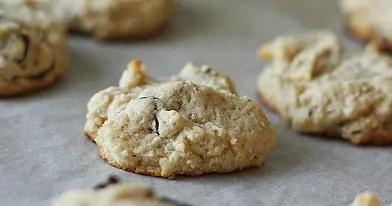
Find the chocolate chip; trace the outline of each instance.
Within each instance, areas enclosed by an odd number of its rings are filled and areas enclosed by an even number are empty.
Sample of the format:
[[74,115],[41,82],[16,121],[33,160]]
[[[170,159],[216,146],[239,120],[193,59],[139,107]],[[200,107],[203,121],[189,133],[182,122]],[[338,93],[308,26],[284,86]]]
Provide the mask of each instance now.
[[209,67],[205,69],[205,73],[207,73],[207,74],[211,72],[213,70]]
[[109,177],[105,183],[98,184],[98,185],[93,188],[97,190],[99,189],[102,189],[110,185],[116,184],[120,181],[119,180],[116,176],[109,176]]
[[[159,130],[159,122],[157,116],[158,109],[157,106],[156,102],[154,102],[155,104],[153,117],[154,119],[155,128],[153,128],[149,129],[149,132],[155,132],[158,136],[160,135]],[[145,99],[160,100],[159,98],[152,96],[145,96],[143,97],[138,98],[141,99]]]
[[351,132],[351,135],[356,135],[362,132],[361,130],[355,130]]
[[146,96],[138,98],[141,100],[144,99],[148,99],[159,100],[159,98],[152,96]]
[[156,113],[154,115],[155,129],[155,133],[159,136],[160,135],[159,130],[159,123]]

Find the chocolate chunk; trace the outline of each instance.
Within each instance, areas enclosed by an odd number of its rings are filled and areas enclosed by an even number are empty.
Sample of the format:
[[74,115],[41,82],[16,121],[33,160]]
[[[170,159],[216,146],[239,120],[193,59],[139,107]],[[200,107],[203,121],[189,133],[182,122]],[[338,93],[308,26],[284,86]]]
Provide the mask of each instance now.
[[155,133],[159,136],[160,135],[159,130],[159,122],[156,114],[154,114],[155,129]]
[[356,135],[362,132],[361,130],[355,130],[351,132],[351,135]]
[[149,98],[155,100],[159,100],[159,98],[152,96],[146,96],[138,98],[141,100],[144,99],[148,99]]
[[105,183],[98,184],[98,185],[93,188],[97,190],[99,189],[102,189],[110,185],[116,184],[120,181],[119,180],[116,176],[109,176],[109,177]]
[[[149,129],[150,132],[155,132],[158,136],[160,135],[159,130],[159,122],[157,117],[158,107],[157,109],[157,105],[155,102],[154,113],[153,115],[155,127],[154,129]],[[159,100],[159,98],[152,96],[144,96],[146,97],[141,97],[138,99],[147,99],[149,98],[155,100]]]

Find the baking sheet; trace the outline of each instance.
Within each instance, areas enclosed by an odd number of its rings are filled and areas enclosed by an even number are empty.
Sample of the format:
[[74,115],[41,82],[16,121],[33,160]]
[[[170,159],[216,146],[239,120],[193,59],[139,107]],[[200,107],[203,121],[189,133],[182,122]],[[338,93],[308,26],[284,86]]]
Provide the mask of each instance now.
[[348,205],[357,193],[364,191],[374,191],[386,202],[392,202],[392,147],[355,147],[345,142],[297,135],[282,123],[275,114],[265,110],[277,133],[277,147],[267,160],[262,168],[224,175],[206,175],[199,177],[179,177],[175,180],[169,180],[132,174],[112,167],[96,156],[96,146],[82,134],[86,111],[86,104],[90,97],[97,91],[116,84],[127,62],[134,58],[141,58],[149,68],[152,76],[169,75],[177,73],[188,60],[198,64],[209,64],[227,73],[235,79],[239,93],[257,99],[255,86],[257,76],[264,64],[257,59],[255,54],[260,44],[271,39],[277,35],[306,32],[313,29],[329,29],[339,34],[350,52],[359,51],[363,46],[345,34],[344,23],[333,0],[206,0],[192,1],[182,0],[176,10],[173,23],[168,31],[163,35],[148,41],[107,44],[98,43],[86,37],[74,36],[70,38],[71,67],[63,79],[50,89],[25,97],[0,101],[0,204],[5,206],[24,205],[34,206],[49,205],[52,198],[68,189],[90,187],[103,180],[110,174],[118,175],[125,181],[139,182],[151,184],[157,189],[158,193],[196,205],[302,205]]

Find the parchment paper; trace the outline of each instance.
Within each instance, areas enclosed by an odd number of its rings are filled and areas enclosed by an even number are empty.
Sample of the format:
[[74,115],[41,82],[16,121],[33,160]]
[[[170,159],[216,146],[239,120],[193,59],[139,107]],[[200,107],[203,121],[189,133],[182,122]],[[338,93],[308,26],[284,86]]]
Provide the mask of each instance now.
[[341,141],[299,135],[293,132],[280,121],[278,117],[269,110],[265,110],[277,133],[277,147],[267,160],[262,168],[222,175],[206,175],[199,177],[180,177],[175,180],[169,180],[133,174],[111,167],[96,155],[96,146],[82,134],[86,111],[86,103],[94,93],[109,86],[116,85],[123,69],[130,59],[141,58],[149,68],[152,76],[169,75],[177,73],[188,60],[198,64],[209,64],[227,73],[235,79],[239,93],[257,100],[256,89],[256,77],[265,65],[256,58],[256,52],[261,43],[270,40],[277,35],[306,32],[315,29],[329,29],[339,34],[350,52],[362,50],[363,45],[346,34],[344,23],[334,0],[205,0],[193,1],[181,0],[176,10],[172,25],[165,34],[149,41],[106,43],[98,43],[88,37],[72,36],[70,40],[71,67],[63,79],[50,89],[24,97],[0,101],[0,205],[9,206],[26,205],[33,206],[50,205],[52,198],[69,189],[90,187],[104,180],[110,174],[119,175],[124,181],[141,182],[153,185],[159,193],[195,205],[205,206],[238,205],[310,205],[349,205],[357,192],[372,191],[378,194],[384,202],[392,203],[392,147],[357,147]]

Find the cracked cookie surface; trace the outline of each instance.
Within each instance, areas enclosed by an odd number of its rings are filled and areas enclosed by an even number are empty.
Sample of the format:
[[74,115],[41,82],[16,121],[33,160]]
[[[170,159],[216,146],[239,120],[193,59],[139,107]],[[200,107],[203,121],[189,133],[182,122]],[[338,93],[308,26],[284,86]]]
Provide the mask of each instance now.
[[7,97],[27,93],[47,87],[54,83],[56,79],[60,77],[64,72],[68,65],[68,50],[65,35],[62,30],[54,27],[41,28],[37,26],[22,24],[22,23],[10,20],[0,15],[0,97]]
[[383,145],[392,143],[392,98],[390,94],[392,90],[392,60],[380,54],[369,51],[347,58],[343,57],[342,47],[336,36],[328,32],[315,32],[304,36],[281,37],[276,39],[272,42],[263,46],[260,52],[260,57],[269,60],[270,64],[263,70],[258,79],[258,88],[260,95],[266,104],[273,109],[296,131],[301,133],[318,134],[333,137],[340,137],[356,144],[370,144]]
[[113,39],[130,39],[145,38],[158,32],[164,28],[169,21],[174,5],[174,0],[80,0],[48,0],[44,1],[38,0],[0,0],[0,7],[4,14],[10,17],[18,19],[22,21],[29,21],[33,18],[35,22],[56,22],[61,24],[70,29],[90,34],[96,38],[108,40]]
[[110,164],[119,168],[137,173],[172,178],[176,175],[200,175],[204,173],[223,173],[241,170],[252,167],[260,167],[266,156],[273,148],[275,144],[275,137],[270,125],[260,106],[255,102],[245,97],[240,97],[235,94],[233,82],[229,77],[206,66],[198,68],[189,63],[177,76],[167,78],[153,79],[148,77],[146,69],[139,61],[132,61],[124,72],[119,87],[112,87],[102,91],[93,96],[88,104],[87,120],[84,133],[97,143],[100,155]]

